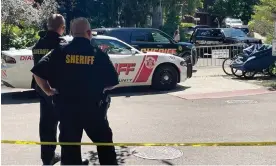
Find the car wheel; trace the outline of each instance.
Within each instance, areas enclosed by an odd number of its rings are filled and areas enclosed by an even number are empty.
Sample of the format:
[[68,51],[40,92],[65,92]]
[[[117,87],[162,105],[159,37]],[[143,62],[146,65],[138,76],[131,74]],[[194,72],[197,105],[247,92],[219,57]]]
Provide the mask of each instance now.
[[170,90],[176,87],[178,79],[178,73],[176,69],[171,65],[163,65],[159,67],[155,70],[152,80],[152,85],[154,89],[161,90]]

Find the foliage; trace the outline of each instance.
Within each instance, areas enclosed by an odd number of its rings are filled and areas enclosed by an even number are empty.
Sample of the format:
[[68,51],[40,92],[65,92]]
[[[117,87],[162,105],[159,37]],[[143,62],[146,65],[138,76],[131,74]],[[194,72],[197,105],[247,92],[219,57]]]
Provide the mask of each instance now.
[[252,15],[254,11],[253,6],[257,4],[260,1],[258,0],[215,0],[214,4],[210,6],[209,6],[208,10],[213,13],[222,16],[238,18],[242,19],[245,23],[249,23],[247,22],[251,19],[251,15]]
[[186,29],[187,28],[195,26],[195,24],[191,23],[181,23],[180,26],[180,37],[182,42],[189,42],[191,36],[191,32]]
[[196,9],[201,8],[203,7],[203,3],[202,0],[183,0],[182,3],[183,4],[182,13],[185,14],[191,15],[195,14]]
[[33,6],[29,4],[22,0],[2,0],[1,3],[2,8],[1,15],[1,22],[12,25],[24,26],[28,26],[36,23],[39,22],[38,11],[38,10],[32,7]]
[[53,0],[42,0],[38,3],[30,1],[16,0],[2,0],[1,5],[3,6],[1,14],[2,23],[1,28],[2,28],[1,35],[1,43],[2,41],[1,49],[8,49],[11,47],[19,48],[23,48],[28,47],[34,44],[38,37],[36,32],[46,23],[47,17],[52,13],[56,12],[57,7],[57,3]]
[[195,24],[191,23],[181,23],[179,27],[182,28],[186,28],[195,26]]
[[[160,0],[104,0],[73,0],[69,1],[63,0],[57,0],[59,6],[59,12],[63,14],[66,18],[67,26],[69,26],[69,23],[73,18],[82,16],[89,19],[93,28],[102,26],[107,27],[118,26],[118,24],[128,27],[131,26],[145,27],[147,25],[146,21],[147,16],[154,16],[158,15],[156,8],[159,4]],[[194,13],[197,7],[203,6],[201,0],[161,0],[162,6],[164,10],[164,17],[167,17],[166,21],[171,18],[175,19],[175,15],[176,16],[180,15],[181,5],[184,6],[181,8],[185,11],[188,5],[189,9],[188,13]]]
[[118,10],[120,13],[121,14],[119,19],[125,20],[124,21],[125,25],[128,26],[132,26],[136,25],[137,26],[142,27],[146,25],[146,16],[151,14],[150,11],[150,10],[152,6],[152,2],[150,2],[147,0],[121,0],[121,4],[117,4]]
[[174,33],[177,29],[180,22],[180,19],[178,15],[176,15],[176,13],[172,11],[173,12],[168,13],[166,19],[164,26],[162,28],[163,31],[172,36],[174,35]]
[[1,27],[2,31],[1,32],[1,49],[3,50],[7,50],[12,47],[14,47],[17,49],[19,49],[29,47],[33,45],[38,39],[39,37],[37,33],[37,29],[30,27],[25,28],[21,29],[17,26],[5,24],[2,24]]
[[38,13],[39,21],[37,22],[38,26],[38,27],[42,28],[43,27],[45,28],[46,23],[47,19],[48,18],[50,14],[57,13],[58,3],[57,4],[56,0],[41,0],[42,2],[41,4],[37,4]]
[[57,7],[57,3],[53,0],[43,0],[42,4],[40,5],[39,5],[34,2],[30,2],[22,0],[1,0],[1,5],[6,7],[2,7],[1,16],[1,22],[3,22],[7,24],[20,26],[41,26],[42,24],[47,18],[50,14],[51,13],[56,12]]
[[259,5],[254,6],[254,10],[255,14],[251,17],[253,18],[251,22],[250,21],[250,26],[253,30],[262,35],[267,37],[267,43],[271,43],[271,42],[273,38],[273,23],[272,12],[275,12],[276,8],[276,1],[274,0],[261,0],[261,1]]
[[179,6],[179,1],[177,0],[171,0],[169,4],[167,0],[165,16],[165,21],[164,25],[161,29],[168,34],[172,36],[174,35],[174,33],[177,29],[180,24],[180,17],[179,13],[180,13],[181,6]]

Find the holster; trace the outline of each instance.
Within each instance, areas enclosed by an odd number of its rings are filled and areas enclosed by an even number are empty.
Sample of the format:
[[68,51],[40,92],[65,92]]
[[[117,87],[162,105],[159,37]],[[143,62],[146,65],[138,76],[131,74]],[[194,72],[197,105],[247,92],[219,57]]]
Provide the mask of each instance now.
[[100,111],[103,113],[105,118],[107,117],[107,112],[110,106],[111,101],[111,97],[106,93],[104,93],[100,102],[99,107]]

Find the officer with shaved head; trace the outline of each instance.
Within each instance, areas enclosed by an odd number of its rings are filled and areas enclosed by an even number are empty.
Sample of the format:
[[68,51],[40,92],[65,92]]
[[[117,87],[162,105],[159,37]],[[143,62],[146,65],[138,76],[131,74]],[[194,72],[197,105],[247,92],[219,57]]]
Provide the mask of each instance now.
[[[104,91],[112,89],[118,84],[118,75],[114,67],[107,54],[103,53],[99,48],[92,46],[90,42],[92,35],[90,25],[87,19],[83,18],[76,18],[71,24],[71,33],[74,38],[70,44],[57,48],[43,58],[38,64],[33,67],[32,71],[39,86],[48,96],[54,96],[54,104],[59,111],[60,119],[60,134],[59,138],[60,142],[81,142],[83,130],[85,130],[90,139],[96,143],[113,143],[112,139],[113,135],[107,119],[105,113],[100,109]],[[81,154],[81,147],[77,145],[63,145],[61,152],[61,164],[66,165],[82,165]],[[116,155],[114,146],[97,146],[97,148],[99,159],[101,165],[117,165]]]

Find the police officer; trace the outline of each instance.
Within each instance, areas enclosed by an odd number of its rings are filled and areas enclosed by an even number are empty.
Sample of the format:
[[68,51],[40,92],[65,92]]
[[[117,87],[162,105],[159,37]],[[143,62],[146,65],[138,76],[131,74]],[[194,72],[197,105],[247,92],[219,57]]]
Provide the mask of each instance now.
[[[118,84],[118,75],[114,67],[107,54],[103,53],[100,49],[92,46],[90,42],[92,36],[89,21],[84,18],[77,18],[72,23],[71,28],[71,32],[74,38],[70,44],[57,48],[43,58],[37,65],[33,67],[32,71],[38,84],[48,96],[54,96],[54,103],[60,114],[60,142],[81,142],[83,131],[84,129],[88,136],[93,142],[100,143],[112,143],[112,131],[108,123],[105,113],[101,108],[102,100],[104,91],[111,89]],[[76,145],[66,145],[62,146],[61,155],[61,164],[66,165],[81,165],[81,147]],[[100,164],[105,165],[117,165],[115,146],[97,146],[97,148]]]
[[[38,63],[42,57],[53,49],[58,47],[61,41],[60,36],[64,33],[65,27],[65,21],[62,15],[58,14],[52,14],[48,19],[47,25],[48,27],[48,31],[43,31],[39,32],[40,39],[32,49],[34,60],[34,66]],[[56,134],[57,136],[58,115],[53,106],[52,101],[52,97],[47,96],[40,87],[36,85],[35,88],[40,98],[40,121],[39,126],[40,142],[57,142]],[[56,145],[41,145],[41,158],[44,165],[52,165],[60,160],[60,156],[55,153]],[[82,164],[88,164],[88,160],[84,160]]]
[[[48,31],[42,31],[39,33],[40,39],[33,48],[32,51],[34,59],[34,66],[38,63],[41,58],[51,50],[59,46],[60,40],[60,36],[64,33],[65,27],[65,22],[63,16],[56,14],[52,14],[48,19],[47,25],[48,27]],[[36,84],[35,88],[40,98],[40,121],[39,126],[40,142],[56,142],[57,140],[56,136],[57,134],[58,117],[54,110],[52,103],[52,98],[47,96]],[[44,165],[52,165],[60,160],[60,156],[55,153],[56,145],[41,145],[41,158]]]

